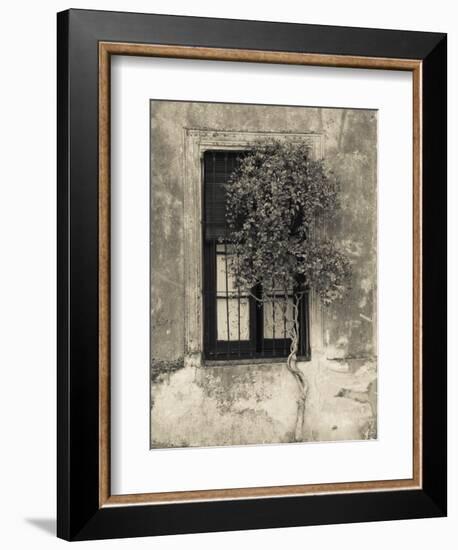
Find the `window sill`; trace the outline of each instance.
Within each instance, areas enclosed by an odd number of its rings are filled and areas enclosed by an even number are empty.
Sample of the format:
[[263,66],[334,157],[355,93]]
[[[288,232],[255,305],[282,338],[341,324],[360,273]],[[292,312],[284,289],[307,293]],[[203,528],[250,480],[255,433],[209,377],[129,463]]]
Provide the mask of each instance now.
[[[274,365],[281,366],[285,366],[287,358],[272,357],[274,358],[258,358],[238,359],[238,358],[223,360],[204,360],[202,364],[202,368],[211,367],[224,367],[247,366],[247,367],[254,366],[270,366]],[[296,361],[301,362],[309,360],[304,356],[299,356]]]

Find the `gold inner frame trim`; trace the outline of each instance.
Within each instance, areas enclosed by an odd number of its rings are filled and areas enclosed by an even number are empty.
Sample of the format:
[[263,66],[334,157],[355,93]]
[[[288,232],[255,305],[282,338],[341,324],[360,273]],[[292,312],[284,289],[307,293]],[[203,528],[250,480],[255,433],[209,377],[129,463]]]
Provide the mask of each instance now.
[[[152,504],[180,502],[282,497],[319,494],[418,489],[422,488],[422,404],[421,400],[422,378],[421,351],[422,317],[421,294],[422,275],[421,270],[422,245],[421,241],[422,211],[421,181],[422,177],[421,161],[422,111],[422,62],[418,60],[300,53],[165,45],[99,42],[99,278],[99,507],[110,506]],[[110,486],[110,303],[110,107],[111,55],[139,56],[281,64],[308,65],[331,67],[410,71],[413,76],[413,309],[413,477],[409,479],[377,480],[358,482],[293,485],[283,486],[203,490],[134,494],[111,495]]]

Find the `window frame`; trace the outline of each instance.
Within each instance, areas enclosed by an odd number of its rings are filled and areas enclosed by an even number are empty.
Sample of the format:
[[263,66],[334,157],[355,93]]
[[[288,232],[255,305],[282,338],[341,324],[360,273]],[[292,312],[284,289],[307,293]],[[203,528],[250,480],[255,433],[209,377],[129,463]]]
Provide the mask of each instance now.
[[[289,355],[291,342],[290,338],[264,338],[265,321],[264,316],[264,305],[257,302],[252,296],[248,296],[249,308],[249,340],[218,340],[218,320],[217,315],[218,299],[224,299],[217,296],[217,257],[220,253],[217,249],[218,244],[223,244],[215,237],[207,238],[206,231],[206,196],[207,188],[205,162],[206,155],[210,155],[242,153],[250,150],[250,146],[233,149],[214,148],[203,151],[201,167],[202,173],[202,253],[203,265],[202,290],[203,312],[203,354],[206,361],[221,360],[226,361],[252,359],[284,359]],[[310,333],[310,317],[309,292],[301,296],[299,308],[299,358],[307,361],[311,359]],[[259,296],[262,292],[262,288],[258,287],[251,291]],[[226,288],[226,300],[230,299],[228,293]]]

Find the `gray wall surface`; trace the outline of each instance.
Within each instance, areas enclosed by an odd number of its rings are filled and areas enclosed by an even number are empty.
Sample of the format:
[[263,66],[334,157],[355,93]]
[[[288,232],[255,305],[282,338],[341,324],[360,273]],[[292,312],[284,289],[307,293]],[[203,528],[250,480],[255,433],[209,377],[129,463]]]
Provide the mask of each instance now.
[[312,360],[300,365],[310,383],[303,440],[363,439],[374,436],[376,420],[376,234],[377,112],[366,110],[151,101],[151,341],[152,397],[151,431],[153,447],[162,447],[270,443],[292,441],[296,402],[293,378],[283,364],[214,366],[202,365],[186,365],[185,333],[186,329],[185,308],[186,279],[184,261],[187,239],[184,222],[184,195],[185,129],[243,132],[311,133],[320,136],[323,157],[342,183],[341,214],[328,230],[351,259],[353,271],[351,290],[342,302],[328,307],[321,307],[320,346],[313,339],[318,339],[312,327]]

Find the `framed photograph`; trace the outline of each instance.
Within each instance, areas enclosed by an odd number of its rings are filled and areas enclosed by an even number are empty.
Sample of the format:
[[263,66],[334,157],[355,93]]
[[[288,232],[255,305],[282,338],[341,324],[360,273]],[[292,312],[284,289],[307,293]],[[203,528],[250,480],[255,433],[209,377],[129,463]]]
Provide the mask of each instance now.
[[78,540],[446,516],[446,38],[445,34],[78,10],[58,13],[58,537]]

